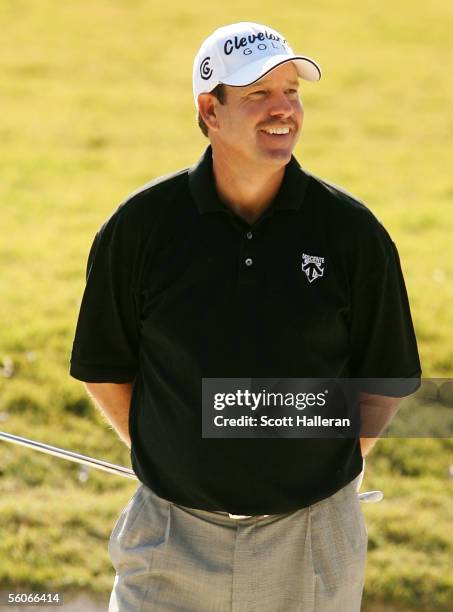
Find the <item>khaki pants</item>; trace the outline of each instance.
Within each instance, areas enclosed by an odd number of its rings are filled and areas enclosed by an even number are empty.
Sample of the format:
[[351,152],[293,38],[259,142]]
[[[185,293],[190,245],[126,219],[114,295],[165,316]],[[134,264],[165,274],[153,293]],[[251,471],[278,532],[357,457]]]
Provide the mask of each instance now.
[[180,506],[158,497],[146,485],[140,485],[116,523],[109,542],[109,552],[116,574],[110,601],[109,612],[138,612],[143,611],[172,612],[359,612],[363,590],[367,545],[367,530],[356,491],[358,477],[333,495],[309,507],[286,514],[234,519],[225,513],[209,512]]

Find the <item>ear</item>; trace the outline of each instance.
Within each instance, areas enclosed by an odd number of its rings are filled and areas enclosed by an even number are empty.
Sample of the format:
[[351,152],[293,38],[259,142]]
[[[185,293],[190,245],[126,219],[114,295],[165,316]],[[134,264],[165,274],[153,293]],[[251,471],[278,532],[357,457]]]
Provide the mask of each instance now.
[[198,95],[198,108],[201,116],[203,120],[209,129],[213,131],[217,131],[219,127],[218,119],[217,114],[217,110],[219,103],[218,99],[210,93],[203,93]]

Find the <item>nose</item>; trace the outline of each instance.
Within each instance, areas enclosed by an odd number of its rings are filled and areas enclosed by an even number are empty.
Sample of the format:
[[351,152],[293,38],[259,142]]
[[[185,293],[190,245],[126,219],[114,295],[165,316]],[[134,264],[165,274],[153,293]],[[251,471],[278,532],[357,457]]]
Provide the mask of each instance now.
[[271,102],[269,110],[269,114],[273,116],[288,117],[292,115],[294,111],[293,106],[291,102],[288,98],[283,91],[281,92],[274,92],[271,98]]

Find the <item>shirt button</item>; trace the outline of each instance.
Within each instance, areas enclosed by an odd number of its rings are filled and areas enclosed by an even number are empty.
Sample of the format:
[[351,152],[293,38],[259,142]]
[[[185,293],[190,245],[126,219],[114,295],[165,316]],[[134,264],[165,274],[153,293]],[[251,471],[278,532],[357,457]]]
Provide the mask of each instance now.
[[248,239],[252,239],[253,235],[252,232],[247,232],[246,236]]
[[245,262],[246,266],[250,267],[253,263],[253,260],[251,258],[247,258],[246,260],[245,258]]

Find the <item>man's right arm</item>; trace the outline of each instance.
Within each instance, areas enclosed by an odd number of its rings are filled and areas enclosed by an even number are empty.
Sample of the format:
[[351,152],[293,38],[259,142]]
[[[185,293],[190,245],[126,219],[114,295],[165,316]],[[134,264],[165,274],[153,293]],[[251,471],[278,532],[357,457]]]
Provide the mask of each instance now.
[[114,383],[85,383],[85,387],[97,406],[112,425],[115,430],[124,443],[130,448],[131,444],[129,432],[129,415],[134,381],[120,384]]

